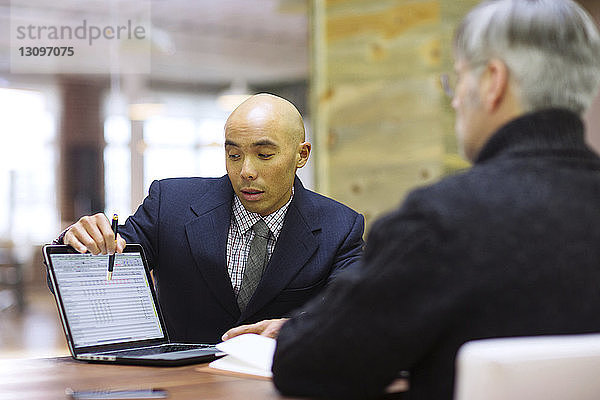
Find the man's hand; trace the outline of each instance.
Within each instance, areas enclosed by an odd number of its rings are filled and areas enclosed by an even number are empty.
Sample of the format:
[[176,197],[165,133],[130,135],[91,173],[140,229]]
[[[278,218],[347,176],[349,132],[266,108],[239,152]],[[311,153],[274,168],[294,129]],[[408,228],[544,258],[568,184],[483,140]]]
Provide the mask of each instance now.
[[239,326],[231,329],[225,333],[222,337],[223,341],[227,340],[239,335],[248,333],[252,333],[273,338],[276,338],[281,328],[288,318],[282,318],[280,319],[275,319],[265,320],[252,324]]
[[126,245],[125,241],[119,234],[115,247],[115,239],[111,224],[106,216],[102,212],[91,216],[85,216],[81,218],[69,228],[63,239],[64,244],[70,245],[77,251],[81,253],[88,251],[95,255],[100,254],[111,254],[115,252],[121,253]]

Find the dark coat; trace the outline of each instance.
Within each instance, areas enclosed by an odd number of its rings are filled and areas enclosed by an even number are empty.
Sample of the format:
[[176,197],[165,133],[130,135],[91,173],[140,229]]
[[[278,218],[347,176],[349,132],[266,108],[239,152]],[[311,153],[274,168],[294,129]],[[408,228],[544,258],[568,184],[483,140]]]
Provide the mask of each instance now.
[[170,338],[178,341],[212,343],[219,342],[222,334],[234,326],[288,315],[324,288],[337,272],[350,266],[357,261],[362,252],[364,223],[362,216],[344,205],[305,189],[297,177],[294,186],[294,197],[287,212],[282,230],[258,288],[242,314],[239,310],[226,265],[226,250],[233,195],[233,190],[227,175],[220,178],[172,178],[153,182],[144,202],[119,230],[123,238],[129,243],[139,243],[143,246],[155,277],[160,305],[167,325]]
[[531,335],[600,332],[600,159],[584,143],[583,125],[578,115],[562,110],[546,110],[521,117],[507,124],[492,136],[469,171],[411,193],[401,207],[375,223],[367,241],[364,263],[361,267],[342,275],[326,291],[323,298],[309,304],[302,313],[284,325],[279,337],[273,366],[274,382],[283,394],[332,397],[348,399],[374,397],[404,369],[410,373],[410,399],[452,400],[455,356],[460,345],[471,339]]

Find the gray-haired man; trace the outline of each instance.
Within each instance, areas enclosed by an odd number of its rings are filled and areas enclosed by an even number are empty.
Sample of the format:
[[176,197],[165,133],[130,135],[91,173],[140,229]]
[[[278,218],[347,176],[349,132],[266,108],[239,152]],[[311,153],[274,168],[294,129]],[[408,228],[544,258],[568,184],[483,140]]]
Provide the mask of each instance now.
[[455,39],[455,67],[458,80],[452,104],[457,113],[456,129],[464,154],[475,163],[469,171],[411,193],[401,208],[380,219],[371,229],[362,268],[340,277],[324,294],[281,327],[273,365],[274,383],[284,394],[348,399],[369,398],[380,394],[402,369],[410,372],[410,399],[451,399],[453,395],[454,363],[457,350],[467,340],[506,336],[600,332],[600,206],[600,158],[584,144],[584,128],[580,116],[591,103],[600,82],[600,36],[590,17],[571,0],[498,0],[483,3],[470,12],[459,27]]

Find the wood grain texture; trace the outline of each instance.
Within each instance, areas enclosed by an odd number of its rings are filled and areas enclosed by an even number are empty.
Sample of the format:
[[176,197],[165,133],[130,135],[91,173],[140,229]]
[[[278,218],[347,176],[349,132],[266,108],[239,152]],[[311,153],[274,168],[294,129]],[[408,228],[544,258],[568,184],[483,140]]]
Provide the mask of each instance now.
[[314,150],[318,166],[317,189],[365,214],[368,222],[400,204],[407,192],[419,186],[433,182],[446,174],[469,165],[458,157],[453,128],[453,112],[439,85],[439,73],[452,70],[451,39],[455,25],[476,0],[383,0],[377,1],[355,0],[313,0],[312,50],[313,60],[311,93],[312,97],[313,136],[318,144]]
[[266,380],[243,378],[234,375],[216,374],[207,369],[198,370],[198,365],[168,368],[164,367],[121,366],[117,365],[91,364],[76,361],[66,357],[61,358],[4,360],[0,360],[0,399],[41,399],[50,400],[67,398],[64,390],[69,387],[74,390],[107,390],[161,388],[169,391],[169,399],[237,400],[258,399],[285,399],[279,395],[271,382]]

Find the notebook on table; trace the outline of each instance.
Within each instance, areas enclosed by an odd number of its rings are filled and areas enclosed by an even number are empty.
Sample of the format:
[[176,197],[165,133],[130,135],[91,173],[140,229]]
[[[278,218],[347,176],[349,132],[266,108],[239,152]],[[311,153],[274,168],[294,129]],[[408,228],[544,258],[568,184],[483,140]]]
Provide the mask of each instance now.
[[272,378],[272,363],[276,345],[275,339],[254,334],[243,334],[216,345],[219,349],[227,353],[227,356],[214,361],[209,364],[209,367],[249,375]]
[[53,286],[58,309],[71,354],[75,359],[84,361],[123,364],[172,366],[211,361],[224,354],[213,345],[207,344],[170,343],[142,246],[138,244],[128,244],[121,255],[116,253],[112,280],[107,280],[108,255],[81,254],[66,245],[46,245],[43,250]]

